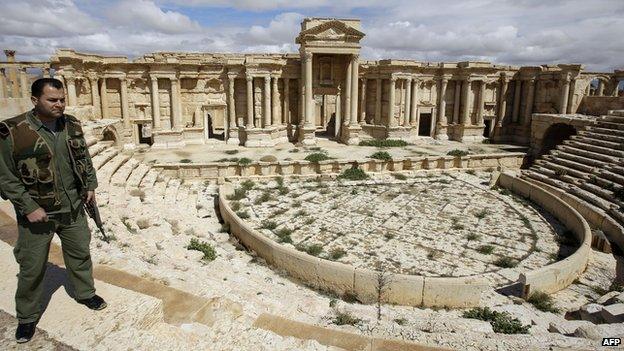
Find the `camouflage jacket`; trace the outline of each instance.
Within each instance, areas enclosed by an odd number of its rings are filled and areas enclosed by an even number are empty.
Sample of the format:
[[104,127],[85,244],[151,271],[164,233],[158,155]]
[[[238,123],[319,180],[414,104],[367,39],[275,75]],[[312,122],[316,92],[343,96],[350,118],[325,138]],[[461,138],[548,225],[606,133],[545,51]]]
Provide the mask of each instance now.
[[66,212],[76,208],[80,202],[80,195],[88,190],[94,190],[97,186],[97,181],[79,120],[67,114],[63,118],[65,128],[58,135],[64,139],[55,144],[55,135],[43,127],[41,122],[35,115],[33,110],[21,115],[0,122],[0,194],[12,202],[19,214],[26,215],[41,207],[49,213]]

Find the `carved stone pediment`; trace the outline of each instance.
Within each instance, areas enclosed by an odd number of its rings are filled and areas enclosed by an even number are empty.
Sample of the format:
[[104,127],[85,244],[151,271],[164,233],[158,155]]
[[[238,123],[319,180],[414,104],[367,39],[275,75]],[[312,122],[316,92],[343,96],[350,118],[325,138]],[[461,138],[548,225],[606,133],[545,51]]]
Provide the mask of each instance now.
[[329,21],[308,29],[301,32],[296,40],[296,42],[300,44],[307,41],[323,41],[354,42],[358,42],[363,38],[365,34],[358,30],[338,20],[333,21]]

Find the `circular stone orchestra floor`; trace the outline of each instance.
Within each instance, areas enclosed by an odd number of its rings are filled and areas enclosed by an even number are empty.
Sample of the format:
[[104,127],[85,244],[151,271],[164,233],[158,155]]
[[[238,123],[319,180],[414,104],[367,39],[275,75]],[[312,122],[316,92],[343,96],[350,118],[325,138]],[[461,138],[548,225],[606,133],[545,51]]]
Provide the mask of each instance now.
[[572,247],[560,246],[565,230],[553,217],[523,199],[503,190],[491,190],[488,185],[490,176],[489,172],[445,172],[436,174],[421,174],[409,177],[386,175],[365,181],[275,180],[262,183],[249,181],[237,184],[237,188],[250,188],[243,197],[229,200],[237,214],[269,238],[313,255],[358,267],[377,268],[381,267],[393,273],[433,276],[465,276],[484,274],[493,285],[508,283],[516,280],[520,271],[540,268],[556,260],[558,255],[569,253]]

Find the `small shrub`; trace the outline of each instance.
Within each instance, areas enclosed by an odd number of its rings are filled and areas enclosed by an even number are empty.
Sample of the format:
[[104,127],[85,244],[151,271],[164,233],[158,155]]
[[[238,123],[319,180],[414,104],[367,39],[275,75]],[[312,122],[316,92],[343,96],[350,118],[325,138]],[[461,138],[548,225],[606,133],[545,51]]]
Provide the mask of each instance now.
[[364,180],[369,178],[369,177],[362,169],[358,168],[351,168],[342,172],[338,177],[339,179],[354,180]]
[[479,218],[477,219],[482,219],[486,217],[489,213],[490,212],[486,209],[483,209],[481,210],[475,214],[475,217]]
[[458,149],[454,149],[454,150],[449,151],[448,150],[447,155],[451,156],[460,157],[466,156],[470,153],[467,151]]
[[395,179],[400,180],[406,180],[407,178],[407,176],[403,174],[399,173],[393,173],[391,174]]
[[385,147],[404,147],[408,145],[406,141],[394,139],[387,139],[381,140],[374,139],[370,140],[366,140],[360,141],[359,146],[364,146]]
[[241,183],[241,188],[247,191],[251,190],[254,188],[255,184],[252,180],[245,180],[245,181]]
[[308,219],[303,223],[306,225],[310,225],[314,223],[315,221],[315,219],[314,218],[310,218]]
[[540,311],[547,312],[558,313],[559,309],[554,306],[553,302],[552,297],[544,292],[540,291],[537,291],[529,295],[528,300],[526,301],[530,303]]
[[331,250],[329,254],[329,258],[334,261],[339,259],[346,255],[346,251],[342,248],[335,248]]
[[407,322],[408,321],[404,318],[402,317],[400,318],[395,318],[393,321],[397,324],[402,326],[406,324]]
[[344,311],[336,311],[336,316],[332,319],[332,323],[336,325],[351,325],[353,326],[359,324],[362,320],[353,316],[348,312]]
[[554,172],[555,176],[558,176],[556,177],[561,178],[567,175],[567,170],[565,169],[556,169]]
[[294,217],[302,217],[307,215],[306,211],[302,209],[302,210],[297,211],[294,215]]
[[229,233],[230,229],[230,227],[229,222],[228,224],[227,222],[222,224],[219,231],[222,233]]
[[481,237],[478,234],[474,233],[469,233],[466,237],[467,240],[470,241],[478,240]]
[[287,228],[283,228],[274,232],[275,235],[279,238],[278,242],[283,243],[292,243],[292,237],[291,239],[292,230]]
[[507,256],[503,256],[494,261],[494,265],[495,265],[502,268],[512,268],[516,266],[517,265],[517,261]]
[[610,285],[609,290],[612,291],[624,292],[624,284],[623,284],[620,282],[615,281]]
[[194,250],[202,252],[204,255],[201,260],[208,261],[213,261],[216,257],[216,252],[214,248],[207,242],[198,240],[194,238],[190,240],[190,244],[186,248],[189,250]]
[[465,172],[470,175],[475,175],[476,173],[477,172],[473,169],[469,169]]
[[297,250],[306,252],[308,254],[313,256],[317,256],[323,251],[323,247],[319,244],[315,244],[309,245],[298,244],[296,247]]
[[238,164],[241,165],[249,165],[252,161],[251,159],[244,157],[239,159],[238,160]]
[[265,202],[275,200],[275,199],[271,194],[269,191],[264,191],[261,195],[260,197],[256,198],[256,200],[254,202],[255,205],[259,205]]
[[284,178],[280,176],[281,177],[277,177],[275,180],[278,186],[278,188],[283,187],[284,185]]
[[237,212],[236,213],[236,214],[239,218],[244,219],[246,219],[250,217],[249,213],[246,211],[239,211]]
[[302,205],[301,201],[297,200],[298,201],[294,201],[291,206],[294,208],[298,208],[301,207],[301,203]]
[[481,245],[476,249],[479,253],[488,255],[493,253],[495,249],[494,246],[490,245]]
[[287,209],[278,209],[269,215],[269,218],[273,218],[280,215],[285,213],[286,211],[287,213]]
[[356,195],[358,194],[358,190],[355,188],[353,188],[350,193],[352,195]]
[[317,163],[320,161],[328,160],[332,158],[327,155],[328,154],[322,153],[313,153],[308,155],[303,159],[305,160],[313,163]]
[[622,187],[613,191],[613,195],[617,200],[624,201],[624,187]]
[[260,158],[259,161],[264,162],[277,162],[277,158],[273,155],[265,155]]
[[462,224],[456,222],[452,224],[451,229],[456,230],[461,230],[465,229],[465,226]]
[[428,251],[427,258],[430,260],[435,260],[440,256],[440,252],[436,250],[432,249]]
[[390,240],[394,238],[396,236],[393,233],[387,232],[385,234],[384,232],[384,237],[388,240]]
[[520,321],[516,318],[512,318],[510,314],[506,312],[501,312],[493,311],[487,307],[476,307],[463,313],[462,316],[465,318],[476,319],[490,322],[493,328],[494,332],[508,334],[527,334],[530,327],[529,325],[522,325]]
[[391,161],[392,159],[392,157],[388,152],[384,151],[378,151],[369,156],[370,158],[382,160],[387,161]]
[[236,212],[237,210],[238,212],[241,206],[241,205],[239,201],[232,201],[230,204],[231,209]]
[[267,220],[266,220],[261,223],[261,228],[264,229],[273,230],[277,227],[277,223],[273,221]]
[[289,193],[289,189],[287,187],[283,186],[277,188],[280,195],[285,195]]
[[297,148],[296,148],[289,150],[289,153],[298,153],[300,150]]
[[238,153],[240,151],[238,150],[234,149],[236,150],[225,150],[224,153],[229,155],[233,155]]
[[193,162],[189,159],[188,159],[184,158],[186,159],[182,159],[178,162],[183,163],[191,163]]

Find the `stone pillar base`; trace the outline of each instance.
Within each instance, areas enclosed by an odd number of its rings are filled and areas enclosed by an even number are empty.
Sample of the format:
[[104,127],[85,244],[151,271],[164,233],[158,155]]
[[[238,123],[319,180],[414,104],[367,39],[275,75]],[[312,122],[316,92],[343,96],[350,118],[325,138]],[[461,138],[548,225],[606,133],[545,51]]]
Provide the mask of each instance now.
[[264,128],[252,128],[248,129],[242,126],[239,130],[239,142],[242,142],[247,147],[271,147],[279,144],[288,142],[287,132],[285,126],[272,126]]
[[407,142],[410,142],[418,138],[418,135],[415,135],[416,131],[416,128],[409,126],[393,126],[387,128],[387,139],[396,139],[403,140]]
[[444,141],[449,140],[448,131],[448,125],[438,125],[436,126],[436,130],[435,139],[437,140]]
[[239,130],[239,128],[230,128],[228,131],[228,137],[226,143],[226,144],[231,145],[240,145]]
[[354,125],[351,125],[343,126],[342,130],[341,141],[346,144],[349,145],[355,145],[359,144],[360,140],[360,134],[362,130],[362,127],[358,124]]
[[186,145],[184,139],[182,130],[175,131],[169,130],[167,131],[153,131],[153,143],[151,147],[155,149],[167,149],[180,148]]
[[307,146],[316,145],[316,139],[315,135],[316,129],[314,126],[309,126],[303,125],[305,126],[300,126],[297,130],[297,139],[299,144]]
[[475,125],[477,126],[471,125],[467,126],[463,125],[459,125],[457,132],[459,133],[458,137],[458,141],[465,142],[480,142],[486,138],[483,135],[483,131],[486,125]]

